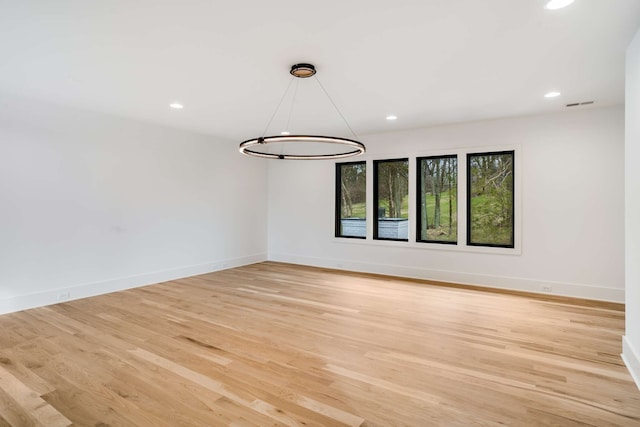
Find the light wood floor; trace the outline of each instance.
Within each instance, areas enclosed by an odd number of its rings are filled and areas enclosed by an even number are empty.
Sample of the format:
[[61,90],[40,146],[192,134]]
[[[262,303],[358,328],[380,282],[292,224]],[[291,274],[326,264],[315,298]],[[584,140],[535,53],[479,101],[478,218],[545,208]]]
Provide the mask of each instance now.
[[500,293],[430,285],[406,280],[353,274],[274,263],[263,263],[186,279],[0,316],[0,426],[240,426],[302,425],[355,426],[629,426],[640,425],[640,393],[620,360],[624,313],[622,305],[589,303],[565,299],[547,300]]

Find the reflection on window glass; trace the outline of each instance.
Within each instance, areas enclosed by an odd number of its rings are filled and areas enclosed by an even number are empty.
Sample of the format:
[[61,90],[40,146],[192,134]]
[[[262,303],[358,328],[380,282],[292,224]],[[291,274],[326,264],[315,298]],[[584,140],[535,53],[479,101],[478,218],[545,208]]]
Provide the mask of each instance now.
[[377,221],[374,222],[374,239],[385,240],[408,240],[408,159],[395,159],[374,161],[374,204]]
[[468,245],[482,246],[514,247],[514,151],[505,151],[504,152],[476,153],[467,155],[468,193],[467,214],[468,232]]
[[417,220],[417,241],[439,243],[457,243],[457,155],[442,156],[418,158],[418,175],[417,183],[418,187]]
[[366,162],[352,162],[350,163],[336,163],[336,237],[347,237],[366,238]]

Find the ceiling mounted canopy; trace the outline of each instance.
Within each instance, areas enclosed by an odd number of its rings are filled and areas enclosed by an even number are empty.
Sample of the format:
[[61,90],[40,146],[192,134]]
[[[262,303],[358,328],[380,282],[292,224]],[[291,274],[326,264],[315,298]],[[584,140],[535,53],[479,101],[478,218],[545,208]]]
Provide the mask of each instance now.
[[[292,135],[287,131],[283,131],[279,136],[265,136],[291,86],[291,81],[285,91],[262,136],[250,139],[240,143],[239,151],[243,154],[256,157],[275,159],[308,160],[338,159],[363,154],[366,146],[357,140],[357,137],[336,105],[315,75],[317,70],[314,65],[307,63],[299,63],[291,66],[290,73],[293,77],[303,79],[314,77],[320,87],[348,128],[353,135],[354,139],[332,136],[300,134]],[[294,92],[289,117],[290,121],[296,92]]]
[[299,63],[301,64],[295,64],[291,67],[290,74],[296,77],[301,78],[306,78],[314,76],[316,74],[316,70],[313,64]]

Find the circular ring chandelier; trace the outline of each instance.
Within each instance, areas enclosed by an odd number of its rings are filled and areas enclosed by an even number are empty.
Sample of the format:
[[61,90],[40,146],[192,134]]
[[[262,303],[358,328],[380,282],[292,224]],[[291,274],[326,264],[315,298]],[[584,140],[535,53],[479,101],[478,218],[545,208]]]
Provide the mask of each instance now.
[[[273,159],[307,160],[314,159],[336,159],[354,156],[365,153],[365,146],[359,141],[343,138],[326,136],[304,135],[285,135],[283,136],[269,136],[256,138],[244,141],[240,145],[240,152],[244,154],[259,157]],[[272,153],[264,151],[260,151],[259,147],[276,143],[306,143],[337,144],[346,147],[343,151],[337,153],[299,154]]]
[[[308,135],[291,135],[285,132],[277,136],[265,136],[268,129],[279,109],[291,85],[290,82],[262,136],[246,140],[240,143],[239,150],[242,154],[257,157],[271,159],[306,160],[314,160],[337,159],[359,155],[366,152],[365,145],[355,139],[351,139],[334,136]],[[294,77],[302,79],[314,77],[316,73],[315,65],[307,63],[299,63],[292,66],[289,73]],[[287,151],[290,145],[314,145],[316,149],[323,146],[323,149],[308,153],[291,151]],[[357,137],[340,111],[316,76],[316,80],[352,134]],[[276,145],[281,149],[276,152],[271,150]],[[327,148],[331,148],[333,151],[327,152]],[[338,146],[337,150],[332,149]]]

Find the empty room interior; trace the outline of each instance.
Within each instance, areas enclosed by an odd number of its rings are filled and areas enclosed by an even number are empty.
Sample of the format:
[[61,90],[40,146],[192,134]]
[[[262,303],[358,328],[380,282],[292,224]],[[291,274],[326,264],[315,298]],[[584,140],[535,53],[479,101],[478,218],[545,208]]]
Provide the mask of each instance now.
[[0,426],[640,426],[640,0],[523,0],[291,1],[7,1],[0,1]]

